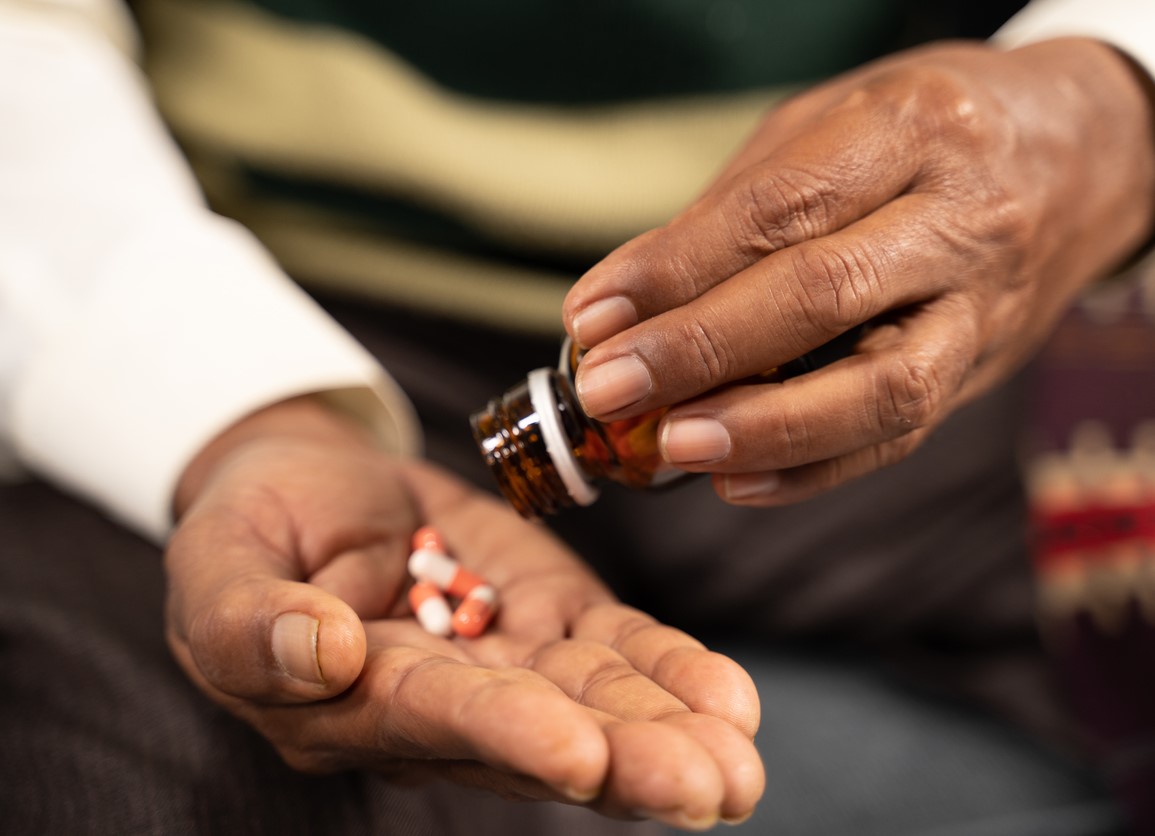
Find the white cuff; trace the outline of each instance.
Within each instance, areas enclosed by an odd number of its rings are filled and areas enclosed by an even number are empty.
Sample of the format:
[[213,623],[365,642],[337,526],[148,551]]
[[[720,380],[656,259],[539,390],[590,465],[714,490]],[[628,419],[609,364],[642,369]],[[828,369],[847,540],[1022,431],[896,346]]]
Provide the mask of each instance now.
[[171,528],[171,497],[182,470],[201,447],[233,422],[258,408],[294,395],[327,390],[371,389],[378,397],[345,399],[372,413],[364,416],[387,447],[400,452],[415,452],[420,442],[411,405],[373,358],[281,272],[252,236],[238,225],[205,212],[151,220],[109,260],[80,318],[62,323],[20,376],[12,400],[13,441],[23,462],[96,502],[118,518],[157,540]]
[[1109,43],[1126,53],[1155,77],[1155,4],[1148,0],[1034,0],[995,34],[993,40],[997,44],[1008,48],[1057,37],[1080,36],[1096,38]]

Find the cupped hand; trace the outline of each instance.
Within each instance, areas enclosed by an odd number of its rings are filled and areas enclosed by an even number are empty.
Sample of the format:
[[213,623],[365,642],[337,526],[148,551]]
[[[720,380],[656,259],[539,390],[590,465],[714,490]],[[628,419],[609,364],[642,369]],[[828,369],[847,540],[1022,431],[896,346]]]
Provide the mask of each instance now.
[[[276,406],[239,425],[208,448],[186,472],[176,499],[180,522],[167,550],[169,643],[186,672],[206,694],[260,730],[292,766],[310,772],[370,767],[407,781],[440,777],[514,797],[580,802],[613,816],[648,816],[691,830],[747,817],[763,791],[763,767],[751,742],[760,710],[752,682],[739,666],[687,636],[619,603],[585,567],[545,530],[430,465],[381,455],[325,407],[306,399]],[[423,631],[405,605],[410,535],[426,523],[438,528],[454,558],[499,589],[501,608],[487,632],[477,639],[444,639]]]
[[[740,504],[780,504],[804,498],[907,456],[952,410],[1009,376],[1035,351],[1081,286],[1110,272],[1142,245],[1151,233],[1155,202],[1155,140],[1150,80],[1120,54],[1104,43],[1072,37],[1007,51],[969,42],[937,45],[895,55],[799,95],[774,111],[711,188],[673,221],[620,247],[575,284],[565,303],[566,328],[587,351],[575,381],[585,410],[609,421],[673,404],[658,432],[663,457],[685,470],[712,473],[720,496]],[[871,325],[850,357],[786,383],[758,383],[756,377],[866,322]]]

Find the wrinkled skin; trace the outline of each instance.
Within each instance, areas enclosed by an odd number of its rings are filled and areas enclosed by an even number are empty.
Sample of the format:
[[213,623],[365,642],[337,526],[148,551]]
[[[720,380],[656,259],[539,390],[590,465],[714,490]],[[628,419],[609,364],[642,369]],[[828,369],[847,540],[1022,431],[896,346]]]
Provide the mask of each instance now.
[[[966,42],[936,45],[889,57],[796,96],[767,116],[757,133],[702,197],[667,225],[623,245],[576,283],[565,303],[566,328],[589,351],[576,374],[583,406],[596,417],[613,420],[674,403],[659,432],[663,456],[686,470],[713,473],[717,493],[737,504],[774,505],[797,501],[905,457],[956,408],[1005,379],[1039,347],[1075,294],[1119,265],[1146,242],[1152,231],[1155,161],[1150,82],[1129,60],[1101,42],[1074,38],[1049,41],[1011,51]],[[730,385],[819,347],[845,330],[873,322],[851,356],[820,371],[779,385]]]
[[[764,771],[752,741],[760,710],[752,681],[738,665],[683,634],[623,605],[550,533],[428,464],[390,457],[374,449],[355,427],[317,401],[302,399],[282,403],[240,422],[207,448],[186,471],[176,498],[180,522],[167,550],[169,642],[184,670],[206,694],[263,733],[291,766],[307,771],[376,768],[408,783],[437,776],[511,797],[584,803],[613,816],[649,816],[690,830],[747,817],[763,791]],[[475,640],[439,638],[423,631],[407,608],[404,595],[411,534],[425,523],[438,527],[456,559],[499,589],[502,609],[488,631]]]

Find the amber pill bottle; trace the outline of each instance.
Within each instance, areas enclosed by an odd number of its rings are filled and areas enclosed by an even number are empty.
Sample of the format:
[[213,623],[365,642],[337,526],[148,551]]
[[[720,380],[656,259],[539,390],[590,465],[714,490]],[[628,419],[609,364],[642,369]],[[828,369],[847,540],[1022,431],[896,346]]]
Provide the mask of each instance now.
[[[525,517],[540,517],[553,514],[569,506],[592,504],[599,496],[599,484],[609,481],[642,490],[659,488],[691,475],[664,462],[658,448],[657,429],[666,407],[618,421],[598,422],[583,412],[574,389],[574,372],[582,354],[568,338],[563,344],[558,367],[533,369],[524,379],[471,416],[471,426],[478,448],[505,498]],[[811,353],[759,376],[758,382],[775,382],[804,373],[848,354],[862,332],[856,328]]]

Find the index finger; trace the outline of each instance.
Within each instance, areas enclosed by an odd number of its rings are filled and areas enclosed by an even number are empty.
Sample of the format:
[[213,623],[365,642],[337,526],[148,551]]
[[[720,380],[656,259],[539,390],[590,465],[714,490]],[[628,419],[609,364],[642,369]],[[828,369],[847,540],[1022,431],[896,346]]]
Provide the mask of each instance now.
[[361,680],[339,700],[294,707],[250,707],[253,722],[280,745],[281,755],[295,768],[316,773],[348,768],[389,768],[399,760],[475,761],[500,770],[533,777],[572,800],[587,801],[596,796],[605,781],[610,752],[600,716],[577,704],[541,676],[522,668],[489,669],[425,649],[418,644],[408,644],[398,629],[421,630],[416,626],[380,622],[370,625],[371,650]]

